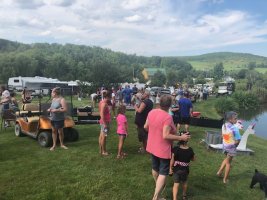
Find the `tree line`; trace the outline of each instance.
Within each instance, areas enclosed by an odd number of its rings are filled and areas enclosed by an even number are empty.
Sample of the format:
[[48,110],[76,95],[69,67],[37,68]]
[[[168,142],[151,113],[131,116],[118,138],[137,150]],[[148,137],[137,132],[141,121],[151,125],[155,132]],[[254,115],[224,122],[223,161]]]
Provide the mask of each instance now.
[[95,88],[104,85],[108,86],[112,84],[116,84],[126,82],[133,82],[133,78],[138,78],[140,83],[145,83],[146,81],[141,73],[144,68],[154,67],[155,68],[165,68],[166,75],[159,71],[154,76],[151,81],[151,85],[160,86],[164,84],[171,85],[175,85],[181,83],[193,84],[193,78],[195,78],[197,83],[205,82],[205,78],[213,77],[215,80],[219,80],[226,75],[230,75],[236,78],[245,79],[254,84],[266,86],[265,75],[258,74],[254,69],[257,63],[248,63],[247,68],[237,71],[224,71],[223,63],[216,64],[212,70],[206,71],[194,69],[191,65],[183,59],[178,57],[167,57],[153,56],[149,57],[125,54],[120,52],[115,52],[111,50],[93,46],[93,47],[82,45],[64,44],[66,45],[42,43],[26,44],[0,39],[0,83],[6,84],[10,77],[23,76],[40,76],[56,78],[62,81],[67,80],[79,80],[82,82],[92,82]]
[[[149,57],[133,55],[128,55],[120,52],[116,52],[98,47],[93,47],[82,45],[64,44],[66,45],[56,44],[40,43],[26,44],[0,39],[0,79],[1,83],[7,83],[9,77],[24,76],[42,76],[46,77],[57,78],[62,81],[67,80],[77,80],[91,82],[97,85],[106,85],[125,82],[133,82],[133,78],[138,78],[140,82],[145,82],[144,78],[141,72],[145,68],[153,67],[156,68],[166,68],[166,75],[164,75],[163,81],[169,85],[175,85],[178,81],[191,83],[193,78],[203,74],[203,72],[192,69],[194,68],[189,63],[176,57],[163,57],[155,56]],[[151,82],[157,83],[156,78]]]

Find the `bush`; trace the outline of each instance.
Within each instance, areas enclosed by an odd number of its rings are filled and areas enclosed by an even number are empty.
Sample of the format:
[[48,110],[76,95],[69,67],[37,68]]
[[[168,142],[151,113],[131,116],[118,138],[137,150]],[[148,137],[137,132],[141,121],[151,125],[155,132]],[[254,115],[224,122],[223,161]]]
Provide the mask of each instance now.
[[226,111],[234,110],[238,110],[239,106],[238,106],[237,102],[234,101],[234,99],[227,97],[229,98],[225,97],[224,97],[217,99],[217,101],[215,103],[215,108],[219,114],[223,115]]
[[254,93],[250,92],[238,91],[240,92],[235,92],[232,96],[233,100],[238,104],[239,109],[243,109],[246,110],[251,109],[255,109],[259,107],[259,103],[260,103],[258,98],[257,97]]
[[267,89],[260,87],[253,87],[251,93],[258,98],[259,102],[262,103],[266,103],[267,101]]

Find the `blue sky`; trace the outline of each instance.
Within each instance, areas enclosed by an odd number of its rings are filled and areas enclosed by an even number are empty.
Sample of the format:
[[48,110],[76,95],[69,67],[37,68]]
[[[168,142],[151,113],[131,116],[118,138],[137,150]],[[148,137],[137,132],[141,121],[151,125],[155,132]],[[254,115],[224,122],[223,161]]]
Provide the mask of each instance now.
[[91,46],[99,46],[105,48],[130,54],[134,54],[148,56],[173,56],[196,55],[207,53],[224,51],[248,53],[259,55],[267,56],[267,0],[261,0],[140,0],[26,0],[2,0],[0,6],[0,38],[26,43],[44,42],[66,44],[66,43],[79,44]]

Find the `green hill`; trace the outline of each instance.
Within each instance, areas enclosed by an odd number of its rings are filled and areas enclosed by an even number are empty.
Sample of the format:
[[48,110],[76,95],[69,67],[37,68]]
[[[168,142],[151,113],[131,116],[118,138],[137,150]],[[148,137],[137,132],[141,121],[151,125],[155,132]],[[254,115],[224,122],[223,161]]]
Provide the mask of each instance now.
[[[102,80],[109,78],[109,82],[113,83],[118,82],[128,82],[132,81],[132,76],[133,72],[140,80],[144,82],[142,72],[143,69],[148,67],[159,68],[164,68],[171,73],[176,72],[176,78],[182,81],[187,78],[195,77],[199,74],[194,72],[193,68],[199,70],[210,70],[218,63],[222,62],[225,70],[239,70],[246,67],[250,63],[256,63],[258,68],[260,64],[262,67],[256,69],[263,73],[267,71],[267,57],[259,56],[243,53],[220,52],[207,54],[196,56],[171,56],[167,57],[153,56],[149,57],[126,54],[121,52],[117,52],[99,47],[82,45],[68,44],[54,44],[42,43],[24,44],[19,42],[0,39],[0,83],[6,83],[9,77],[22,76],[42,76],[60,78],[60,80],[77,80],[86,81],[90,80],[95,82],[101,80],[101,85],[103,84]],[[107,73],[98,73],[100,68]],[[107,69],[111,70],[108,73]],[[114,76],[109,73],[114,73]]]
[[[207,70],[211,69],[218,63],[222,62],[226,70],[239,70],[246,67],[249,63],[254,62],[257,64],[267,64],[267,57],[259,56],[251,54],[245,53],[220,52],[215,52],[217,53],[212,53],[195,56],[190,56],[178,57],[190,63],[193,67],[194,68],[200,70]],[[267,68],[257,68],[258,71],[262,72],[267,71]]]

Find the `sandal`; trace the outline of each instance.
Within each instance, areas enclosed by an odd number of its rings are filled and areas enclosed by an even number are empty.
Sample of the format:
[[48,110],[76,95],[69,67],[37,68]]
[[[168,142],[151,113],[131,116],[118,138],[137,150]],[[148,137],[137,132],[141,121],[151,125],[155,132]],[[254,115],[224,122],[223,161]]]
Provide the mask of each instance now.
[[124,152],[123,151],[122,156],[127,156],[128,154]]
[[187,196],[185,195],[183,195],[182,200],[187,200]]
[[118,156],[115,158],[120,159],[126,158],[122,155],[116,155]]
[[108,156],[110,154],[108,152],[104,152],[100,154],[103,156]]

